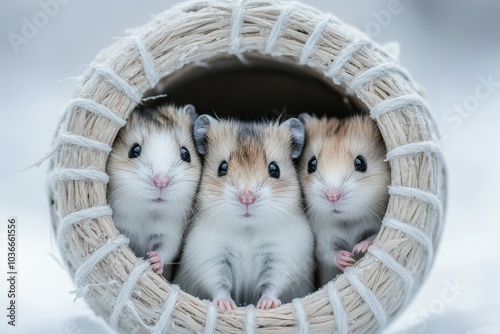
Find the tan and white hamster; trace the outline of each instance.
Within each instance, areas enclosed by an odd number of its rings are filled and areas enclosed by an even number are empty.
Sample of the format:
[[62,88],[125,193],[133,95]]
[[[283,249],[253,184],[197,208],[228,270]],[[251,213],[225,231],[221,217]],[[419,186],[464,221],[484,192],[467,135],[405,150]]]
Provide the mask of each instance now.
[[108,200],[113,210],[113,218],[115,225],[121,233],[130,239],[130,246],[138,256],[148,257],[154,271],[170,280],[172,267],[168,265],[178,256],[185,227],[192,213],[193,203],[201,173],[201,162],[196,152],[192,135],[193,123],[197,116],[193,106],[188,105],[182,108],[171,106],[163,106],[158,108],[133,111],[124,127],[119,131],[108,160],[107,169],[110,179],[108,190]]
[[318,119],[307,114],[300,114],[299,119],[305,124],[306,134],[306,143],[299,165],[299,173],[306,203],[306,211],[314,232],[316,240],[315,252],[318,265],[319,281],[322,286],[355,262],[355,254],[366,252],[379,230],[387,207],[390,172],[388,163],[384,161],[387,152],[376,123],[367,116],[354,116],[345,119],[325,118]]
[[194,135],[198,152],[204,156],[204,164],[197,203],[198,213],[188,231],[179,269],[179,274],[176,280],[184,290],[196,296],[213,300],[220,310],[234,309],[236,305],[253,304],[262,309],[274,308],[297,297],[306,295],[312,288],[313,256],[313,235],[301,204],[300,187],[294,161],[301,154],[304,138],[304,127],[298,119],[290,119],[279,125],[275,123],[245,123],[237,121],[217,120],[207,115],[201,115],[194,124]]

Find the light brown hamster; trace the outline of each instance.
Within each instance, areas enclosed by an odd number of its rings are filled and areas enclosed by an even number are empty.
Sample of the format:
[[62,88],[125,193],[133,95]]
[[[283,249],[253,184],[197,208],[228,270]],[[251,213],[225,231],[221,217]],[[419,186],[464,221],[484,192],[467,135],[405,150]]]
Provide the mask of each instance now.
[[367,116],[358,115],[343,119],[321,117],[321,119],[302,113],[299,117],[303,123],[306,131],[306,143],[299,165],[299,173],[306,204],[306,211],[314,232],[316,241],[315,253],[318,264],[319,280],[322,286],[355,262],[355,253],[365,253],[379,231],[387,206],[390,177],[389,165],[385,160],[387,151],[376,123]]
[[298,119],[289,119],[280,125],[276,123],[247,123],[236,121],[217,120],[207,115],[201,115],[195,123],[194,133],[198,152],[204,156],[204,165],[197,204],[198,212],[187,235],[178,275],[176,280],[184,290],[196,296],[213,300],[220,310],[230,310],[239,305],[254,304],[259,308],[266,309],[280,306],[282,302],[289,302],[295,297],[304,297],[312,288],[313,256],[313,238],[311,228],[302,209],[300,187],[294,161],[302,151],[304,136],[304,127]]

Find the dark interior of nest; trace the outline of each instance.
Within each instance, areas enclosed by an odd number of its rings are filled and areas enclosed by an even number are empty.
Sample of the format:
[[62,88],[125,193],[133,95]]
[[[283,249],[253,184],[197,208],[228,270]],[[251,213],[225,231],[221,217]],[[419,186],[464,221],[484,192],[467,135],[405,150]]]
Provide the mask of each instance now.
[[362,112],[363,106],[354,96],[345,96],[343,87],[334,85],[331,79],[325,78],[320,71],[306,66],[300,66],[285,58],[277,59],[254,54],[246,54],[242,60],[234,56],[220,56],[202,63],[190,64],[161,80],[155,88],[146,92],[145,98],[138,108],[149,108],[164,104],[173,104],[180,105],[191,104],[195,107],[198,114],[210,114],[221,118],[232,117],[247,121],[295,117],[304,112],[319,116],[328,115],[342,118]]

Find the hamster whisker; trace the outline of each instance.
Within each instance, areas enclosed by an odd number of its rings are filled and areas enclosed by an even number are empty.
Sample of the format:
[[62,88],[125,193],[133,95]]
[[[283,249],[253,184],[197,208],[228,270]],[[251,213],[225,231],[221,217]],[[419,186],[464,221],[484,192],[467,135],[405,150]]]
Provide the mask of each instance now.
[[312,173],[313,177],[314,177],[320,182],[323,184],[325,183],[324,181],[325,179],[323,175],[320,170],[316,170],[316,172]]
[[113,166],[113,169],[119,171],[121,171],[129,173],[136,174],[137,172],[137,170],[127,169],[116,166]]
[[378,174],[374,174],[363,177],[355,181],[358,182],[365,179],[378,176],[383,175],[385,174],[383,173],[376,173]]
[[210,165],[209,164],[206,160],[205,163],[204,168],[208,168],[209,169],[213,172],[213,176],[218,175],[218,171],[215,169]]
[[355,170],[353,170],[346,179],[345,179],[343,183],[347,183],[352,176],[354,174]]
[[151,169],[151,164],[144,162],[143,159],[139,158],[135,158],[137,159],[132,160],[133,164],[137,166],[137,163],[141,163],[143,167],[144,167],[149,170]]

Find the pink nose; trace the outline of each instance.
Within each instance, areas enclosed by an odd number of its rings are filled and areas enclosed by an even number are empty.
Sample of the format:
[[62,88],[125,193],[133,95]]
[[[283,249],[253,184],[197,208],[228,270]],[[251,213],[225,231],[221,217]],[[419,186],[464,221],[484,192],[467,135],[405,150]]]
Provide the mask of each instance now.
[[246,205],[250,205],[256,202],[256,196],[253,192],[249,191],[244,191],[239,194],[239,199],[242,204]]
[[171,178],[166,175],[155,175],[153,179],[153,182],[154,186],[160,189],[162,189],[168,187],[171,182]]
[[334,189],[336,188],[332,189],[328,189],[325,193],[325,197],[326,197],[328,201],[330,201],[334,203],[340,200],[342,196],[342,192],[338,189]]

